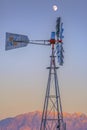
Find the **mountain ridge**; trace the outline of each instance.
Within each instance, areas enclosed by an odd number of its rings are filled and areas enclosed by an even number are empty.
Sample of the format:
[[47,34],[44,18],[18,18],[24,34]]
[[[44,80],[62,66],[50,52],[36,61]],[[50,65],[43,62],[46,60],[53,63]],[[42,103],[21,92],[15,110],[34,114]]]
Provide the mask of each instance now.
[[[18,115],[14,117],[8,118],[1,120],[0,121],[0,130],[38,130],[40,129],[40,125],[42,113],[39,111],[34,111],[36,112],[31,112]],[[64,115],[64,120],[66,123],[66,129],[69,130],[74,130],[72,129],[77,130],[87,130],[87,115],[83,113],[80,113],[76,112],[78,113],[74,113],[70,114],[72,113],[66,113],[66,112],[62,115]]]

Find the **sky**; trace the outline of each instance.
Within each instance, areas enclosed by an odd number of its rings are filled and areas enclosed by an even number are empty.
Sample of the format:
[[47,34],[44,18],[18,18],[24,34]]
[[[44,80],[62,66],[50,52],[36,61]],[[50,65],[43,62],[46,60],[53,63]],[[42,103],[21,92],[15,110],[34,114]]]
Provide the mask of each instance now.
[[[58,73],[58,77],[61,96],[63,111],[64,112],[72,113],[77,112],[81,112],[87,114],[87,26],[87,0],[0,0],[0,120],[9,117],[16,116],[16,115],[38,110],[42,111],[47,83],[48,77],[48,70],[45,68],[49,66],[50,62],[51,47],[43,46],[32,45],[30,44],[26,47],[16,49],[7,51],[5,51],[5,43],[6,39],[5,37],[6,32],[16,33],[19,34],[28,35],[30,40],[46,40],[50,39],[51,32],[55,30],[56,21],[57,17],[61,17],[63,22],[64,30],[64,37],[63,41],[64,45],[64,65],[59,68]],[[52,6],[56,4],[58,7],[58,11],[53,11]]]

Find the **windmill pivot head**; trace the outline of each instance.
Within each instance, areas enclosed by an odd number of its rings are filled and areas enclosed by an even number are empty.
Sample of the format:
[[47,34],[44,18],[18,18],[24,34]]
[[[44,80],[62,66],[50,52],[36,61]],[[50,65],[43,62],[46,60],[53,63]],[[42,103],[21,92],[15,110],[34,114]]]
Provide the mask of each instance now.
[[49,40],[50,44],[55,44],[56,40],[55,39],[55,32],[51,32],[51,39]]
[[55,44],[56,40],[55,39],[51,39],[49,40],[50,44]]

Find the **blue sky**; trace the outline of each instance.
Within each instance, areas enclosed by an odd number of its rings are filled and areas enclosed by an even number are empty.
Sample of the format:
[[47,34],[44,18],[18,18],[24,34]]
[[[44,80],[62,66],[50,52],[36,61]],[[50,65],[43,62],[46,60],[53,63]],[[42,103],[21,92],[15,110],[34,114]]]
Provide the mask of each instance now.
[[[0,58],[0,119],[31,111],[38,110],[43,110],[43,105],[44,99],[46,86],[47,84],[48,72],[46,69],[47,66],[49,66],[51,47],[30,45],[26,47],[9,51],[5,51],[5,32],[9,32],[28,35],[30,40],[41,39],[50,39],[51,31],[55,31],[56,19],[57,17],[61,16],[64,26],[64,51],[65,49],[64,56],[64,66],[60,68],[58,72],[59,84],[60,87],[63,111],[68,112],[78,112],[87,113],[87,68],[87,31],[86,27],[87,21],[87,14],[86,16],[87,8],[87,0],[36,0],[38,1],[32,0],[0,0]],[[55,3],[58,7],[58,9],[55,13],[52,9],[52,7]]]

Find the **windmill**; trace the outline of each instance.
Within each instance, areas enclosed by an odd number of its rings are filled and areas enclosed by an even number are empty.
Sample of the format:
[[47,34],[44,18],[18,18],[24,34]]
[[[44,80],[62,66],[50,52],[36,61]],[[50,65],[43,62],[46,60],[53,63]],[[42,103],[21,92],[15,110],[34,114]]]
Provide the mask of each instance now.
[[[29,40],[28,36],[24,35],[9,33],[7,31],[6,36],[6,41],[5,50],[9,50],[21,47],[24,47],[28,45],[29,44],[44,45],[51,46],[51,50],[52,50],[50,58],[50,66],[46,68],[49,69],[48,83],[47,84],[46,92],[44,104],[42,116],[40,128],[40,130],[66,130],[66,124],[64,123],[63,116],[61,101],[60,93],[59,88],[57,73],[57,68],[58,70],[60,65],[61,67],[62,66],[64,62],[63,61],[64,58],[63,53],[64,52],[63,47],[63,40],[62,42],[63,36],[63,23],[61,21],[61,17],[58,17],[56,21],[56,30],[55,32],[51,32],[51,36],[50,40]],[[55,60],[56,56],[58,61],[59,66],[57,67],[56,64]]]
[[[51,33],[51,38],[50,43],[52,48],[52,52],[50,58],[51,58],[50,62],[50,66],[46,69],[49,69],[49,73],[47,86],[46,93],[45,97],[44,106],[43,110],[41,123],[40,130],[66,130],[66,125],[63,120],[63,115],[61,101],[59,87],[58,83],[57,70],[59,67],[56,66],[55,58],[57,56],[58,62],[60,66],[63,65],[63,58],[64,60],[63,51],[64,53],[63,46],[63,41],[62,43],[63,35],[62,37],[63,29],[63,23],[61,23],[61,18],[59,18],[61,17],[57,18],[56,25],[56,33],[54,32]],[[56,56],[55,55],[55,45],[56,47]],[[56,35],[56,41],[55,38],[55,33]]]

